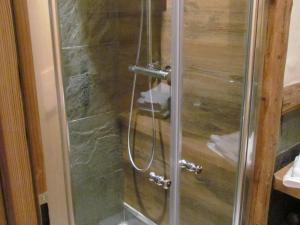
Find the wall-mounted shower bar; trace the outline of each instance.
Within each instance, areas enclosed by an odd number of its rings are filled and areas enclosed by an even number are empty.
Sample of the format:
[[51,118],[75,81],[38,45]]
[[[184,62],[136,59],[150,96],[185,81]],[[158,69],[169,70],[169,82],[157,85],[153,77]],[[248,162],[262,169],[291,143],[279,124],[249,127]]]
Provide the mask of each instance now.
[[134,65],[133,66],[129,66],[129,71],[134,73],[135,74],[139,74],[144,75],[150,77],[156,78],[164,80],[166,80],[170,79],[171,72],[172,71],[167,69],[165,70],[156,69],[152,68],[148,68]]
[[153,60],[152,51],[153,46],[152,30],[152,0],[146,0],[146,7],[147,25],[147,39],[148,44],[147,48],[148,48],[147,56],[147,60],[149,65],[152,64]]

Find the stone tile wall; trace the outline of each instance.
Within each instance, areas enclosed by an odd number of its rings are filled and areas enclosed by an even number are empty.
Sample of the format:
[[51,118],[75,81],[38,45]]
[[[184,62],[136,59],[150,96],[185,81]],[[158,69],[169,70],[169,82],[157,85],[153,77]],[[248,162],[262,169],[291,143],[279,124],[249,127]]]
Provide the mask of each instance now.
[[[118,38],[118,8],[117,1],[105,0],[58,0],[61,35],[61,49],[66,110],[68,119],[70,140],[70,160],[73,202],[76,225],[116,225],[122,220],[123,194],[123,181],[122,158],[120,143],[120,133],[117,121],[117,116],[112,101],[115,95],[114,85],[117,78],[117,50],[119,45]],[[111,216],[115,220],[108,220]]]
[[[128,112],[133,78],[133,74],[128,71],[128,66],[134,64],[136,60],[138,38],[140,25],[141,5],[141,0],[58,0],[61,36],[61,47],[65,101],[66,110],[69,126],[70,142],[71,146],[70,155],[73,200],[76,225],[114,225],[120,223],[123,210],[123,174],[119,117],[120,113]],[[155,61],[161,61],[161,46],[162,12],[166,7],[166,1],[153,0],[153,56]],[[146,65],[146,48],[147,44],[146,27],[146,20],[144,20],[144,26],[140,65]],[[137,81],[137,93],[148,89],[148,78],[140,76]]]

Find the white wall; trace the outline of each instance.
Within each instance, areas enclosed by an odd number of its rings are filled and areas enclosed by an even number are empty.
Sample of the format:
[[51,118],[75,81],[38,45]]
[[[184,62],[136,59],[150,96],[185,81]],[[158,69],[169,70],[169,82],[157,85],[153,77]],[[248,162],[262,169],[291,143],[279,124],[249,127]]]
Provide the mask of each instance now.
[[285,73],[285,86],[300,82],[300,0],[294,0],[291,22],[290,30],[289,43],[288,51],[286,68]]

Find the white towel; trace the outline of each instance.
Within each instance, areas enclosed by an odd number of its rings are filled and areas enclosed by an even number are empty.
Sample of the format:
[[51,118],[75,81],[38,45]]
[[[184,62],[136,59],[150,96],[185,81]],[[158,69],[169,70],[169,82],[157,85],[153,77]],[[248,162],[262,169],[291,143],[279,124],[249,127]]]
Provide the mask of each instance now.
[[283,185],[288,186],[286,187],[296,188],[300,188],[300,155],[298,156],[297,156],[293,164],[293,165],[286,174],[283,178]]
[[[157,103],[163,102],[167,100],[171,97],[171,89],[169,85],[164,83],[160,83],[155,87],[151,89],[152,93],[153,102],[159,102]],[[145,101],[150,102],[151,98],[150,97],[150,90],[149,90],[145,92],[141,92],[141,96]]]
[[[230,134],[224,135],[214,135],[214,134],[210,136],[210,139],[207,145],[211,150],[220,156],[226,159],[233,164],[235,164],[239,161],[240,145],[240,132],[235,132]],[[249,158],[247,160],[247,165],[251,165],[253,159],[252,158],[252,149],[255,143],[254,134],[251,134],[249,139],[248,142],[248,146],[250,154]]]
[[[170,99],[171,97],[170,91],[170,87],[169,85],[164,83],[161,83],[155,87],[151,89],[152,95],[152,99],[153,105],[155,110],[160,111],[164,111],[169,110]],[[139,107],[142,108],[150,109],[151,107],[151,103],[150,90],[143,92],[141,92],[141,96],[138,100]]]
[[214,134],[210,136],[210,140],[207,144],[208,147],[213,151],[219,155],[235,163],[238,161],[239,155],[239,147],[240,133],[238,132],[237,132],[225,135],[214,135]]

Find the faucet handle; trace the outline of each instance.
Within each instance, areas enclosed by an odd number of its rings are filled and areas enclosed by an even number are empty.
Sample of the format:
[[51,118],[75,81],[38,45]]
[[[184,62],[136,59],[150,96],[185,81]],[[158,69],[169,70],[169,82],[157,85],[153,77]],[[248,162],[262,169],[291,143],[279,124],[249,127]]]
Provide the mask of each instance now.
[[187,171],[195,173],[197,175],[201,173],[203,169],[201,165],[197,165],[194,163],[188,161],[184,159],[180,160],[179,163],[180,167],[187,170]]
[[157,177],[157,176],[154,172],[150,172],[149,177],[149,181],[154,182],[156,181]]
[[171,184],[171,180],[167,179],[166,179],[162,176],[157,175],[153,172],[150,172],[149,177],[149,181],[150,181],[154,183],[158,186],[160,186],[164,188],[162,189],[168,190],[170,188]]

